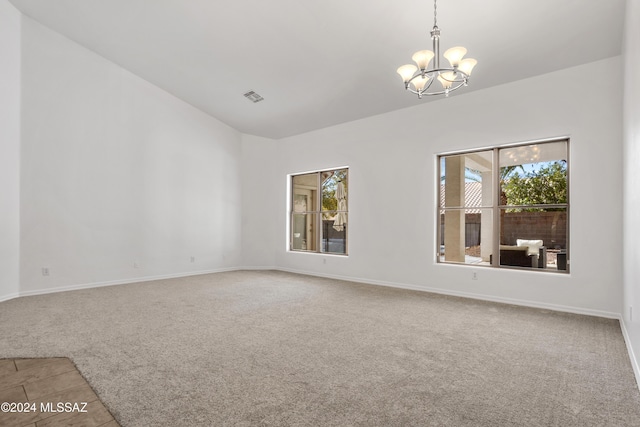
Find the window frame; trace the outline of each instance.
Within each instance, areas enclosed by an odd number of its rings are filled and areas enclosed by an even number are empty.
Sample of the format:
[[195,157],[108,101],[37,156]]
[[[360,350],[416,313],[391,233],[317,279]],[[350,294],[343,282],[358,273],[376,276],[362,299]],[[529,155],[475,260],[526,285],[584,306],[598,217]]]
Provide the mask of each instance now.
[[[436,154],[436,182],[437,188],[436,211],[436,228],[435,263],[440,264],[459,265],[477,268],[498,268],[515,269],[560,274],[570,274],[570,162],[570,137],[560,137],[555,138],[477,148],[473,149],[448,152]],[[555,208],[566,209],[566,240],[565,249],[562,250],[566,257],[566,269],[535,268],[500,265],[500,257],[493,257],[490,263],[479,264],[441,260],[441,243],[443,236],[442,232],[443,222],[442,216],[444,212],[455,210],[459,211],[474,210],[490,211],[492,215],[491,250],[493,254],[500,253],[501,229],[501,210],[510,209],[557,209]],[[566,203],[554,204],[504,205],[500,203],[501,186],[500,177],[500,150],[563,142],[565,146],[565,156],[566,164]],[[492,205],[466,206],[466,199],[464,206],[447,207],[442,204],[442,162],[446,157],[455,156],[461,156],[490,151],[492,155],[491,185],[492,193]]]
[[[288,175],[288,183],[289,187],[288,202],[289,206],[288,213],[288,243],[287,250],[290,252],[342,256],[348,256],[348,246],[349,211],[349,179],[350,175],[348,166],[331,168],[291,174]],[[329,172],[335,173],[341,171],[346,171],[346,175],[343,180],[346,192],[345,200],[346,206],[346,210],[335,209],[327,210],[323,209],[323,185],[322,174]],[[344,252],[333,252],[325,250],[324,241],[324,224],[323,215],[330,214],[336,215],[343,212],[346,216],[346,221],[344,224]],[[313,203],[314,209],[296,212],[295,207],[295,198],[296,194],[294,181],[296,177],[316,174],[316,185],[309,185],[309,190],[316,193],[313,199]],[[316,249],[308,249],[294,248],[294,230],[295,225],[294,215],[313,215],[313,244]]]

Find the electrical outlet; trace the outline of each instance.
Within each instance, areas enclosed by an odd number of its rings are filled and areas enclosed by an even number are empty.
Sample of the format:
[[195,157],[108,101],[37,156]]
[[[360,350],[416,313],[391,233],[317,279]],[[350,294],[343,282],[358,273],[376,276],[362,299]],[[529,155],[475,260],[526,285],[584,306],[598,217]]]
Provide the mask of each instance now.
[[472,280],[477,280],[478,278],[477,272],[473,271],[475,272],[472,272]]
[[190,262],[193,263],[195,262],[195,257],[193,256],[190,257]]
[[327,262],[326,258],[323,258],[323,264],[326,264]]
[[139,264],[138,262],[134,262],[133,264],[133,268],[137,269],[139,268]]
[[42,270],[42,275],[44,276],[48,276],[50,275],[49,268],[45,267],[43,267]]

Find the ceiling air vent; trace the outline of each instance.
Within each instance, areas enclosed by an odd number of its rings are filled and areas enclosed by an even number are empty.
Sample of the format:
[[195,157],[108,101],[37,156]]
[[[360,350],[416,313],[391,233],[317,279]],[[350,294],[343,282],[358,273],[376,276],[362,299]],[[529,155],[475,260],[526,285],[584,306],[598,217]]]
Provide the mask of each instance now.
[[255,92],[254,91],[250,91],[246,93],[245,92],[244,97],[245,97],[254,103],[256,103],[262,101],[264,98]]

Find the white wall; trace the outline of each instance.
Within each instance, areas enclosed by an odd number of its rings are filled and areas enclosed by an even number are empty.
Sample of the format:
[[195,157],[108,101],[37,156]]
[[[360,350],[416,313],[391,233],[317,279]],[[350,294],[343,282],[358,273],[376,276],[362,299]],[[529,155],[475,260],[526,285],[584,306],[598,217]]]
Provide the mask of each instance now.
[[277,246],[278,236],[276,224],[274,217],[280,206],[277,194],[274,190],[273,183],[277,181],[276,170],[271,162],[276,153],[277,142],[270,139],[248,135],[242,135],[242,192],[243,196],[242,213],[242,267],[246,269],[270,269],[275,267],[275,254],[277,250],[282,248]]
[[[22,23],[23,61],[21,208],[21,293],[26,294],[71,287],[234,268],[241,263],[241,136],[238,132],[112,63],[24,16]],[[43,276],[42,268],[49,268],[49,276]]]
[[[622,297],[621,227],[622,183],[621,86],[618,78],[599,79],[595,91],[593,76],[610,75],[620,69],[621,57],[609,59],[501,86],[427,103],[416,102],[418,106],[280,140],[274,157],[263,161],[266,169],[276,167],[275,180],[269,184],[279,204],[273,218],[277,223],[276,266],[287,270],[466,295],[477,295],[484,298],[525,302],[529,304],[616,317],[620,312]],[[571,139],[571,275],[478,268],[478,280],[471,280],[472,267],[435,264],[435,155],[441,152],[569,135]],[[350,166],[349,237],[350,253],[347,257],[286,252],[286,174],[343,165]],[[258,197],[249,191],[243,197]],[[265,211],[255,211],[252,215],[264,215]]]
[[20,215],[19,207],[20,199],[19,184],[20,172],[19,168],[20,162],[20,14],[7,0],[0,0],[0,187],[0,301],[17,296],[19,289],[19,237]]
[[[640,381],[640,319],[640,248],[638,244],[640,240],[640,175],[639,171],[640,163],[640,0],[628,0],[627,5],[625,29],[624,54],[625,65],[624,92],[624,223],[624,297],[623,308],[624,324],[627,334],[627,341],[632,345],[632,359],[638,380]],[[633,306],[633,319],[629,314]]]

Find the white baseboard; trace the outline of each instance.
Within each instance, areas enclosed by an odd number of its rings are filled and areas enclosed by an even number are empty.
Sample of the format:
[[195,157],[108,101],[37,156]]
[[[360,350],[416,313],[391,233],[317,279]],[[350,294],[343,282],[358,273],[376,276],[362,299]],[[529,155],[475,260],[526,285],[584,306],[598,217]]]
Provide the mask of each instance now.
[[[531,301],[491,296],[482,294],[454,291],[446,289],[403,283],[376,280],[364,278],[326,274],[273,266],[242,266],[171,274],[130,278],[117,280],[73,285],[15,293],[0,297],[0,302],[23,296],[39,295],[60,292],[99,287],[134,283],[207,274],[241,270],[273,270],[353,282],[427,292],[494,302],[579,314],[621,320],[620,314],[611,312]],[[634,368],[639,379],[637,362]],[[619,321],[625,332],[623,321]],[[628,336],[624,339],[628,341]]]
[[534,301],[497,297],[481,294],[477,294],[466,292],[454,291],[446,289],[395,282],[391,282],[345,276],[332,275],[285,268],[276,268],[279,270],[293,273],[334,279],[368,284],[434,293],[445,295],[509,304],[527,307],[545,309],[562,312],[614,319],[620,319],[620,314],[612,312],[546,303],[542,303]]
[[238,268],[238,270],[261,271],[279,270],[277,267],[273,266],[243,266]]
[[0,302],[7,301],[18,297],[21,295],[18,293],[11,293],[11,294],[0,296]]
[[226,268],[188,272],[151,276],[138,277],[109,281],[88,283],[37,290],[20,292],[12,297],[13,298],[25,296],[30,296],[84,289],[127,284],[177,278],[207,274],[239,270],[239,268],[232,267],[234,268]]
[[640,389],[640,366],[634,352],[633,348],[631,344],[631,340],[626,327],[626,324],[623,317],[621,315],[620,319],[620,324],[623,336],[628,352],[631,364],[635,375],[637,387]]

